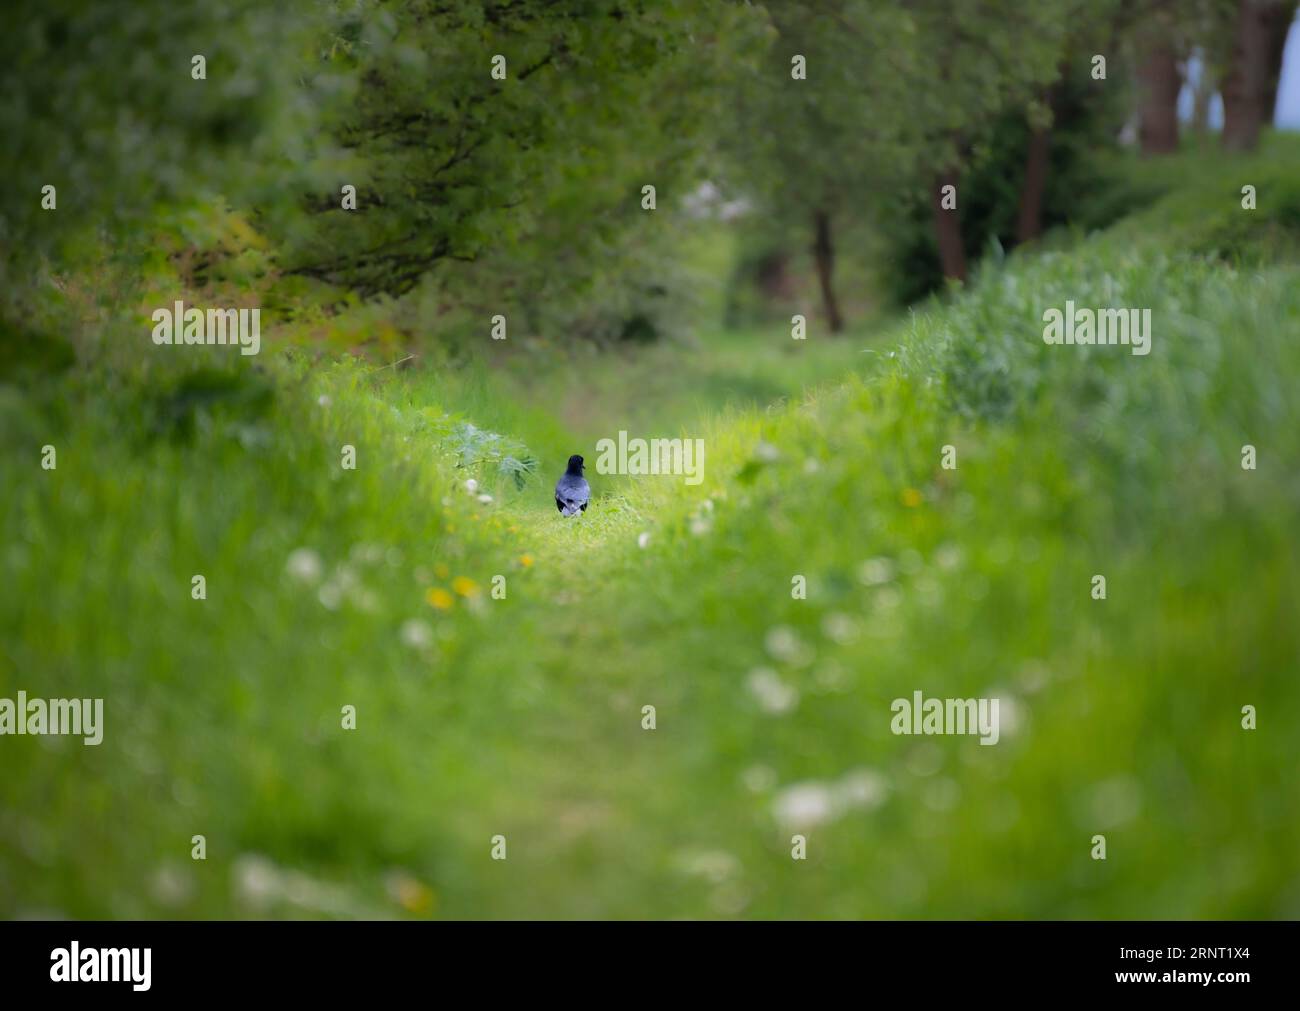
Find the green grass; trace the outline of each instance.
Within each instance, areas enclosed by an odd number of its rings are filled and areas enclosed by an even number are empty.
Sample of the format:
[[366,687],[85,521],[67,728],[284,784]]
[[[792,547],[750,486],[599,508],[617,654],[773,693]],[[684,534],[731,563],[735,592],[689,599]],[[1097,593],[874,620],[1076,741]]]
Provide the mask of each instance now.
[[[266,366],[131,379],[91,373],[0,389],[3,564],[1,695],[103,696],[108,727],[99,748],[66,738],[5,738],[0,797],[0,914],[90,917],[1294,917],[1300,914],[1300,804],[1294,783],[1297,718],[1300,314],[1292,144],[1247,162],[1166,161],[1168,196],[1106,233],[987,267],[968,290],[875,334],[794,342],[786,331],[722,334],[622,355],[515,353],[492,368],[399,370],[263,356]],[[565,456],[619,430],[705,439],[705,483],[591,475],[596,502],[578,522],[558,519],[549,492]],[[1005,708],[1001,743],[892,735],[890,702],[920,689],[928,696],[999,696]],[[1152,308],[1153,352],[1043,345],[1041,313],[1065,302]],[[465,490],[453,426],[463,419],[526,444],[540,470],[521,490],[487,463],[472,471],[490,503]],[[765,712],[750,684],[756,670],[798,696],[784,713]],[[1254,218],[1239,208],[1239,172],[1264,179]],[[808,861],[789,859],[793,833],[808,836]],[[207,861],[190,860],[192,835],[206,835]],[[357,730],[340,729],[341,706],[357,706]],[[39,469],[43,444],[58,449],[57,470]],[[1241,729],[1241,706],[1256,706],[1259,729]],[[507,837],[508,860],[489,859],[494,835]],[[193,574],[206,575],[207,600],[190,599]],[[1107,836],[1107,860],[1090,859],[1093,835]],[[1258,470],[1240,468],[1245,443],[1258,448]],[[357,447],[357,470],[340,468],[342,445]],[[1107,600],[1089,597],[1096,573],[1107,576]],[[958,448],[957,469],[940,468],[942,446]],[[807,600],[791,599],[792,576],[807,578]],[[656,706],[657,730],[642,730],[642,706]]]

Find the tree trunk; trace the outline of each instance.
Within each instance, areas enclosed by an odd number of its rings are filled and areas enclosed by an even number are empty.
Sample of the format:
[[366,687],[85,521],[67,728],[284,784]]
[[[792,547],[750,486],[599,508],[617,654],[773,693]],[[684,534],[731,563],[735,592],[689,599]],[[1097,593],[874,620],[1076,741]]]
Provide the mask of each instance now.
[[1264,87],[1263,106],[1264,124],[1272,124],[1277,102],[1277,96],[1285,48],[1298,5],[1296,0],[1288,0],[1272,7],[1269,12],[1266,28],[1268,35],[1268,48]]
[[1176,152],[1178,145],[1177,99],[1181,86],[1177,55],[1166,33],[1153,31],[1148,34],[1144,58],[1138,70],[1139,108],[1139,134],[1140,148],[1143,155],[1156,155]]
[[1020,195],[1016,237],[1018,243],[1030,242],[1042,233],[1042,208],[1048,170],[1051,134],[1050,127],[1034,128],[1029,138],[1026,156],[1024,176]]
[[840,333],[843,328],[843,321],[833,287],[834,253],[831,238],[831,223],[829,211],[819,209],[814,215],[815,238],[812,250],[821,291],[825,315],[830,333]]
[[1019,200],[1016,239],[1017,243],[1032,241],[1041,235],[1043,228],[1043,205],[1050,166],[1053,131],[1059,128],[1069,130],[1072,124],[1066,120],[1075,115],[1068,93],[1069,87],[1070,62],[1064,59],[1058,67],[1056,80],[1041,91],[1040,100],[1046,109],[1049,120],[1042,128],[1032,127],[1026,151],[1025,168]]
[[1063,64],[1059,70],[1060,80],[1042,91],[1040,98],[1051,118],[1044,126],[1033,126],[1027,144],[1024,173],[1019,198],[1016,237],[1017,243],[1030,242],[1042,233],[1042,208],[1049,166],[1052,129],[1056,124],[1057,108],[1060,104],[1059,93],[1065,86],[1064,79],[1070,68]]
[[945,209],[942,205],[944,186],[952,185],[956,192],[957,176],[956,171],[948,171],[941,174],[932,186],[932,205],[937,245],[944,278],[966,280],[967,268],[960,223],[957,208]]
[[1256,149],[1261,128],[1272,110],[1264,111],[1267,73],[1266,65],[1269,49],[1269,31],[1270,8],[1278,5],[1271,0],[1239,0],[1231,63],[1223,88],[1224,116],[1222,146],[1229,151],[1250,151]]

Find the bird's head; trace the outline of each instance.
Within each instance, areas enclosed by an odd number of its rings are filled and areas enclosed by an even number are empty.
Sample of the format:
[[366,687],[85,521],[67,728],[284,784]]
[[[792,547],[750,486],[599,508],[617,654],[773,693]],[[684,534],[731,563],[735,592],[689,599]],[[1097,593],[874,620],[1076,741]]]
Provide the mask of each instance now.
[[584,458],[580,455],[575,454],[570,457],[568,461],[567,473],[571,475],[576,475],[581,476],[584,469]]

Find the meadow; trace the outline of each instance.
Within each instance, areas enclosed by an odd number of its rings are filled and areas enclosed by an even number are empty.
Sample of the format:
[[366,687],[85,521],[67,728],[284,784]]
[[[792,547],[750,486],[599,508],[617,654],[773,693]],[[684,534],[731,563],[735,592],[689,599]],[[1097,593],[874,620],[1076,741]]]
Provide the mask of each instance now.
[[[1273,136],[1258,156],[1216,158],[1193,150],[1153,166],[1124,158],[1117,169],[1151,198],[1106,230],[1053,233],[1040,247],[983,261],[974,279],[907,312],[794,342],[787,327],[721,328],[619,352],[512,344],[449,360],[321,352],[294,321],[267,335],[253,362],[222,348],[144,355],[147,326],[104,332],[134,367],[28,374],[0,386],[0,514],[3,518],[0,693],[105,698],[103,744],[53,736],[7,740],[0,786],[0,914],[7,917],[814,918],[1300,917],[1298,525],[1300,521],[1300,184],[1294,140]],[[594,502],[575,522],[557,516],[550,489],[566,458],[621,430],[705,440],[704,483],[590,474]],[[915,692],[1002,700],[1001,741],[892,734],[890,702]],[[1043,312],[1066,303],[1149,307],[1152,351],[1044,344]],[[1258,210],[1242,210],[1242,182],[1258,187]],[[806,836],[808,860],[790,860],[793,835]]]

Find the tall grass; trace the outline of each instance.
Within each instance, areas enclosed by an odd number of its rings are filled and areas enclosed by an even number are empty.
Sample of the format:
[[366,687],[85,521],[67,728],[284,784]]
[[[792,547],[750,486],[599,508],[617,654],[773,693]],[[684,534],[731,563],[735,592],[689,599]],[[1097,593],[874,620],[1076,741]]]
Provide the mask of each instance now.
[[[1267,157],[1238,167],[1275,182],[1255,221],[1267,245],[1219,246],[1246,213],[1222,173],[1193,174],[1162,203],[1106,233],[987,267],[971,288],[865,340],[796,342],[786,333],[723,335],[628,356],[520,357],[506,363],[411,370],[282,354],[260,368],[218,359],[140,374],[101,370],[0,388],[0,512],[4,521],[0,694],[105,698],[104,744],[54,737],[4,738],[0,792],[0,911],[9,916],[1294,917],[1300,912],[1300,817],[1291,772],[1297,735],[1297,501],[1300,272],[1287,256],[1294,197],[1282,199],[1285,161]],[[560,521],[548,490],[565,457],[620,429],[705,439],[706,482],[591,476],[596,500],[580,521]],[[1152,308],[1153,352],[1043,345],[1042,311],[1065,302]],[[1002,741],[892,735],[890,702],[913,693],[1002,699]],[[465,455],[464,421],[505,438],[539,467],[520,489],[491,453]],[[792,835],[808,836],[808,861],[790,860]],[[41,446],[56,446],[57,470],[40,469]],[[508,860],[490,859],[494,835],[507,837]],[[1107,860],[1090,859],[1094,835],[1107,836]],[[1258,469],[1240,467],[1245,443],[1257,448]],[[1106,600],[1090,597],[1093,575],[1107,577]],[[1258,730],[1241,729],[1244,705],[1256,707]],[[206,860],[190,859],[194,835],[206,837]],[[206,577],[206,600],[192,599],[192,576]],[[939,466],[946,445],[957,448],[956,470]],[[356,730],[342,728],[342,707],[356,707]]]

